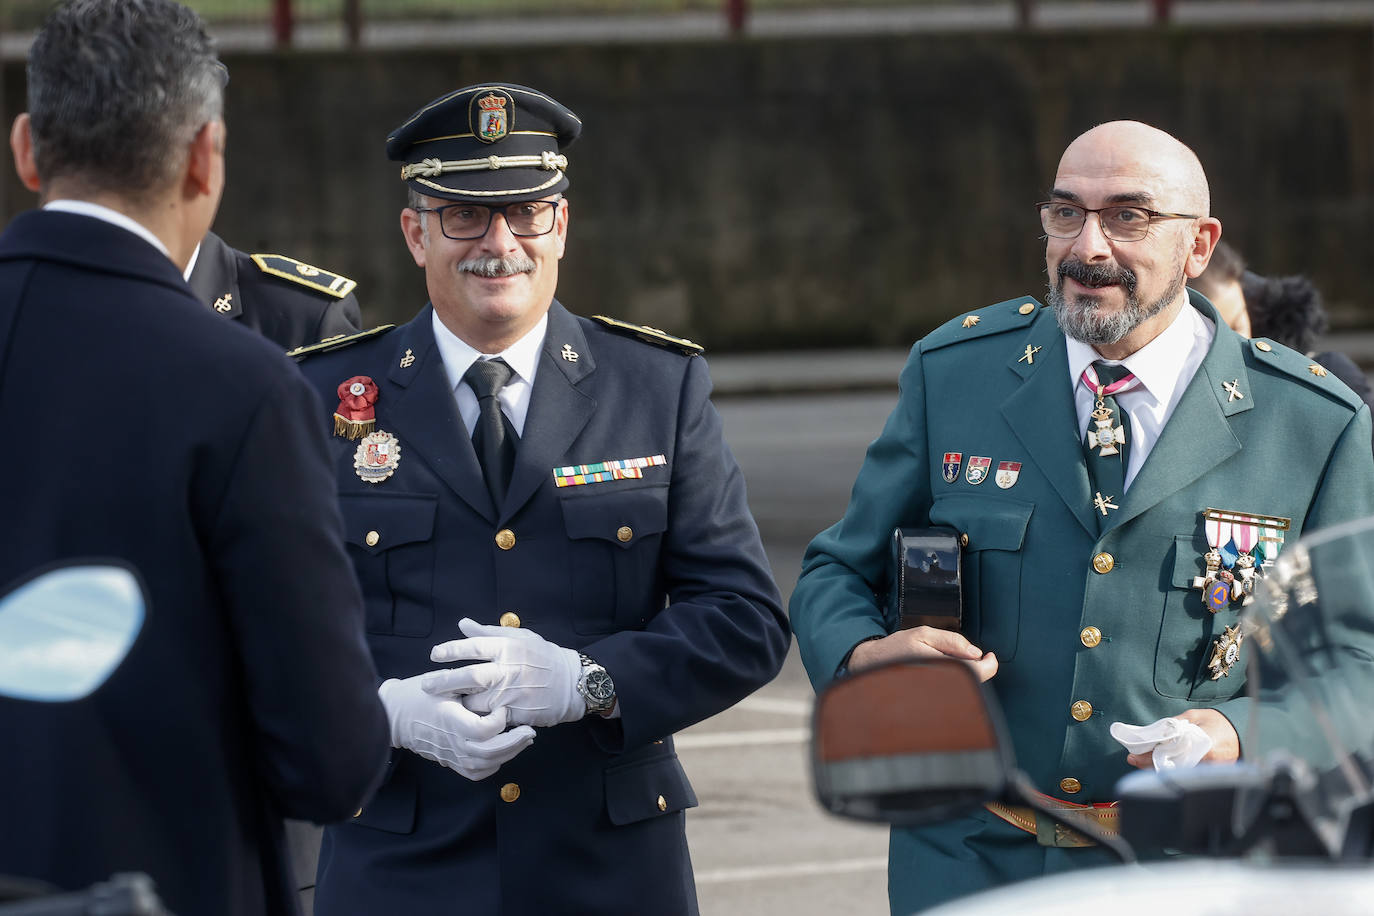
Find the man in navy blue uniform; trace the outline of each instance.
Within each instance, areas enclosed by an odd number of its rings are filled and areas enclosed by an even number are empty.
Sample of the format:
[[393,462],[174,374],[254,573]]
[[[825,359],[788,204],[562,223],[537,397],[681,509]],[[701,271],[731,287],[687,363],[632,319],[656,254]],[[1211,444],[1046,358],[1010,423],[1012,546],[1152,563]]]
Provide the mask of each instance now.
[[137,569],[150,595],[145,626],[121,667],[90,697],[66,706],[0,700],[0,731],[12,737],[0,768],[0,870],[79,889],[120,870],[149,872],[170,911],[186,914],[296,913],[296,897],[285,854],[282,817],[334,821],[352,816],[384,773],[388,729],[362,627],[362,600],[343,546],[316,397],[280,349],[250,331],[227,326],[195,299],[181,273],[213,217],[223,185],[222,67],[197,15],[170,0],[75,0],[53,11],[31,48],[28,66],[28,111],[13,124],[11,144],[20,178],[39,188],[44,208],[18,216],[0,238],[0,404],[19,462],[0,478],[0,499],[10,533],[0,560],[0,586],[60,559],[109,558]]
[[401,328],[321,346],[302,368],[336,409],[330,423],[346,536],[364,593],[368,629],[396,748],[385,784],[354,821],[326,830],[314,910],[320,915],[461,911],[474,914],[623,913],[681,914],[698,911],[683,816],[697,801],[674,751],[672,733],[729,707],[775,676],[791,638],[746,500],[741,473],[723,440],[700,347],[657,331],[571,314],[553,298],[569,225],[565,150],[582,126],[570,110],[538,91],[505,83],[454,91],[426,105],[389,136],[387,150],[411,190],[400,220],[407,246],[426,276],[431,303]]

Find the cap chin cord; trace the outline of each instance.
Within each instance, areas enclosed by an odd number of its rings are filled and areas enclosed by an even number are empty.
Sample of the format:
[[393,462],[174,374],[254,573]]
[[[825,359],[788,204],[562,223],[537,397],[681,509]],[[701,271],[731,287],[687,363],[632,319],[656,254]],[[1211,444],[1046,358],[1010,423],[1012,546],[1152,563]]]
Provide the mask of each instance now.
[[445,161],[434,158],[426,158],[417,163],[407,164],[401,168],[401,180],[409,180],[422,177],[437,177],[446,173],[494,170],[505,168],[538,168],[551,171],[560,171],[567,168],[569,159],[564,155],[546,151],[539,155],[503,156],[490,156],[478,159],[452,160]]

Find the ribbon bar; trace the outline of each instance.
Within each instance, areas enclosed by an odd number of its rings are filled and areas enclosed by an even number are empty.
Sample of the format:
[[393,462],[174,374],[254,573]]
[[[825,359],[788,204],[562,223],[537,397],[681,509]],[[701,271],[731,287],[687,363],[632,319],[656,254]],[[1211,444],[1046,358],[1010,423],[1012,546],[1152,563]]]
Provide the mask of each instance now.
[[643,468],[666,465],[666,456],[660,455],[638,458],[607,460],[593,464],[558,467],[554,469],[555,486],[560,487],[575,486],[614,480],[643,478]]

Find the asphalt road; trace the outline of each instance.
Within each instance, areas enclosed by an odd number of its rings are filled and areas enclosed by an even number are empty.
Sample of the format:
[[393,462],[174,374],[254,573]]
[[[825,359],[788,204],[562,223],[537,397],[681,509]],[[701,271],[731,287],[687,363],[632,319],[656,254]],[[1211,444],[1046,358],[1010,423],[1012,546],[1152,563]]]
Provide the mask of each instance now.
[[[679,754],[696,789],[701,806],[688,813],[688,829],[702,913],[711,916],[782,914],[789,916],[886,913],[886,827],[842,821],[825,813],[814,800],[807,754],[812,692],[794,647],[779,678],[734,708],[683,732],[678,738]],[[877,435],[897,396],[893,392],[725,399],[717,401],[728,440],[746,474],[751,504],[784,599],[790,595],[807,541],[841,514],[867,444]]]

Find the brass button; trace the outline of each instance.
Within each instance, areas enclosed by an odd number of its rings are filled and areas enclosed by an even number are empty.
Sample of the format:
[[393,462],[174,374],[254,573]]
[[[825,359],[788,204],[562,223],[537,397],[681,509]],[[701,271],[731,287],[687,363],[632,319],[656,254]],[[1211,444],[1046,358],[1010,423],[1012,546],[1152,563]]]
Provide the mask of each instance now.
[[1104,575],[1110,572],[1114,567],[1114,557],[1109,553],[1103,552],[1094,556],[1092,563],[1096,572]]
[[616,535],[617,538],[620,542],[625,543],[629,542],[633,536],[633,530],[627,526],[622,526],[617,530]]
[[502,786],[500,790],[500,796],[502,800],[508,803],[512,803],[520,797],[521,791],[517,783],[507,783]]
[[967,533],[961,533],[959,537],[959,542],[962,547],[967,547],[969,543],[969,538]]
[[363,809],[360,807],[355,813],[353,816],[355,818],[359,817],[362,813]]
[[1272,346],[1264,340],[1255,342],[1255,347],[1264,352],[1269,352],[1272,350]]
[[514,533],[509,529],[502,529],[495,534],[495,541],[498,547],[503,550],[510,550],[515,545],[516,541]]
[[1023,303],[1018,310],[1020,314],[1025,315],[1029,314],[1035,310],[1035,306],[1031,303]]
[[517,628],[521,626],[521,620],[519,616],[513,612],[504,612],[499,619],[500,626],[506,627]]
[[667,803],[663,795],[659,795],[657,799],[657,805],[660,812],[666,811],[667,807]]
[[1066,777],[1060,781],[1059,785],[1061,790],[1067,794],[1075,794],[1081,791],[1082,787],[1081,782],[1075,778],[1071,777]]
[[1080,722],[1085,721],[1093,715],[1093,708],[1090,702],[1083,700],[1078,700],[1073,703],[1071,707],[1071,714],[1074,719]]
[[376,546],[380,540],[380,536],[378,532],[374,530],[370,530],[365,537],[365,542],[367,546],[372,547]]
[[1083,645],[1089,648],[1095,647],[1102,641],[1102,635],[1100,630],[1094,626],[1089,626],[1082,629],[1080,633],[1080,639]]

